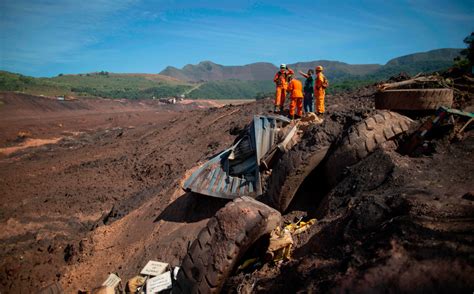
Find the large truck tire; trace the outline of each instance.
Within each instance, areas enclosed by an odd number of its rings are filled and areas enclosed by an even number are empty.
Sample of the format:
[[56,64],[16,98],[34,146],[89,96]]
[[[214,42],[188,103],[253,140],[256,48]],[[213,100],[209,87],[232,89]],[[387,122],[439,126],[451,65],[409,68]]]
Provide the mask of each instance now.
[[376,109],[408,110],[434,110],[439,108],[440,106],[451,107],[453,103],[453,89],[442,88],[440,89],[406,89],[388,90],[377,92],[375,96],[375,105]]
[[414,123],[412,119],[394,112],[386,111],[377,111],[376,113],[355,125],[351,126],[336,149],[329,156],[325,168],[325,174],[330,186],[336,185],[340,179],[345,168],[355,164],[374,151],[377,147],[386,142],[393,139],[402,134],[407,132]]
[[242,197],[234,200],[218,211],[214,217],[210,219],[205,228],[201,230],[197,238],[192,244],[182,262],[181,267],[178,273],[176,285],[173,289],[173,293],[219,293],[238,261],[245,253],[258,239],[274,230],[281,222],[281,214],[274,209],[249,197]]
[[285,212],[303,182],[306,178],[320,163],[327,154],[329,147],[326,146],[311,152],[307,151],[306,152],[295,149],[292,149],[285,153],[273,169],[268,181],[267,188],[267,195],[273,207],[280,211],[281,213]]

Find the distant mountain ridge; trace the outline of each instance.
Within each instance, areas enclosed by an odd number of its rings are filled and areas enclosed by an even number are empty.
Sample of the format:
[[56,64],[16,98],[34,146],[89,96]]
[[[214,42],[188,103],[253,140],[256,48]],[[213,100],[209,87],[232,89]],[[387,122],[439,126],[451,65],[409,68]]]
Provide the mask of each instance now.
[[[272,80],[274,75],[278,69],[274,64],[262,62],[239,66],[223,66],[209,61],[205,61],[195,65],[188,65],[180,69],[168,67],[159,74],[125,73],[118,74],[104,71],[91,73],[59,75],[51,78],[35,78],[0,70],[0,91],[18,91],[31,94],[50,96],[61,95],[135,99],[168,97],[173,96],[184,96],[188,98],[223,99],[261,98],[272,95],[275,86]],[[334,93],[338,91],[346,91],[385,80],[390,77],[403,72],[413,75],[423,72],[429,73],[444,70],[452,66],[454,57],[458,56],[461,49],[451,49],[447,48],[412,54],[392,59],[384,65],[374,64],[348,64],[343,62],[324,60],[293,63],[288,66],[293,69],[306,72],[310,68],[314,69],[318,65],[324,66],[326,76],[330,79],[331,85],[327,93]]]
[[267,80],[272,77],[276,68],[273,64],[264,62],[254,63],[241,66],[225,66],[217,64],[211,61],[203,61],[196,65],[192,65],[188,64],[181,69],[169,66],[159,73],[162,75],[169,76],[185,81],[191,81],[195,82],[200,81],[213,81],[233,79],[242,80]]
[[[434,71],[443,69],[452,64],[454,57],[458,56],[462,49],[450,48],[444,48],[429,51],[411,54],[395,58],[391,60],[384,65],[374,64],[350,64],[338,61],[320,60],[288,64],[289,67],[297,71],[301,70],[305,72],[310,68],[314,69],[317,65],[321,65],[325,68],[328,78],[335,79],[342,79],[361,76],[377,76],[381,75],[385,76],[393,72],[405,71],[411,74],[423,71]],[[189,64],[180,69],[170,66],[161,71],[160,75],[172,77],[187,82],[196,82],[217,81],[233,79],[251,81],[259,81],[272,79],[274,74],[279,69],[276,65],[266,62],[255,63],[239,66],[226,66],[215,63],[211,61],[203,61],[196,65]]]

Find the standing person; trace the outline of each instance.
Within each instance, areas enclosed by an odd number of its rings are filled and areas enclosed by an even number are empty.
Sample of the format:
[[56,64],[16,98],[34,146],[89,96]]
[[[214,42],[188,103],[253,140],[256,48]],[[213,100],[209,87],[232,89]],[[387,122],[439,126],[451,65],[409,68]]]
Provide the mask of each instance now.
[[319,115],[320,115],[324,114],[325,110],[325,90],[329,85],[329,83],[327,79],[323,74],[323,68],[322,66],[318,66],[316,67],[316,71],[315,88],[314,93],[316,101],[316,110],[318,114]]
[[306,78],[303,89],[304,93],[304,109],[305,113],[314,112],[313,95],[314,90],[313,86],[313,78],[312,76],[314,72],[311,68],[310,68],[306,74],[301,71],[299,71],[300,75],[301,75]]
[[274,81],[276,85],[276,89],[274,107],[274,112],[278,112],[282,113],[286,97],[287,81],[287,69],[286,64],[281,64],[280,66],[280,70],[276,73],[274,77]]
[[302,117],[303,109],[303,99],[302,84],[298,79],[294,79],[293,76],[293,71],[290,70],[288,75],[288,79],[289,83],[287,89],[287,90],[290,94],[290,100],[291,98],[289,114],[291,119],[295,119],[295,107],[296,109],[296,118],[300,118]]

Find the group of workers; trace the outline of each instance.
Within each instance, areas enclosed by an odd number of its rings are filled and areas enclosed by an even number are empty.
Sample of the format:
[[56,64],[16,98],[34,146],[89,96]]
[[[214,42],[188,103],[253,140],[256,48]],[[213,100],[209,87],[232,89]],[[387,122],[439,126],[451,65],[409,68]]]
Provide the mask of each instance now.
[[274,112],[278,112],[283,113],[287,93],[290,93],[290,99],[289,116],[293,119],[302,117],[303,113],[303,105],[305,113],[314,112],[313,96],[315,98],[316,112],[318,115],[322,115],[325,111],[324,105],[325,91],[329,84],[327,79],[323,74],[323,66],[318,66],[315,68],[316,72],[316,76],[313,82],[313,77],[314,71],[311,69],[306,73],[299,71],[299,74],[305,78],[304,88],[300,81],[294,77],[294,71],[288,68],[285,64],[281,64],[280,69],[275,75],[274,80],[276,88],[274,108]]

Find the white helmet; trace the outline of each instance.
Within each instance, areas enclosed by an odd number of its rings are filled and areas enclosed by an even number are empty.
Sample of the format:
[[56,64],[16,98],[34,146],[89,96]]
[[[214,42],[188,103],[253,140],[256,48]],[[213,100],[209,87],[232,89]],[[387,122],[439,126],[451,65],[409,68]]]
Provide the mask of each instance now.
[[287,68],[286,64],[281,64],[280,67],[280,69],[286,69]]

